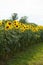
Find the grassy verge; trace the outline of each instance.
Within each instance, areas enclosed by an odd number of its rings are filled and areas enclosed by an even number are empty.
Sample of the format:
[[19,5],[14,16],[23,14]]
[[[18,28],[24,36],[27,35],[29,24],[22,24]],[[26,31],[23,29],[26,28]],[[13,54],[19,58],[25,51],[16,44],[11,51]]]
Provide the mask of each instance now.
[[7,63],[7,65],[43,65],[43,43],[39,43],[41,44],[36,44],[31,46],[27,49],[26,50],[19,53],[15,55],[16,56],[12,58],[14,59],[9,60]]

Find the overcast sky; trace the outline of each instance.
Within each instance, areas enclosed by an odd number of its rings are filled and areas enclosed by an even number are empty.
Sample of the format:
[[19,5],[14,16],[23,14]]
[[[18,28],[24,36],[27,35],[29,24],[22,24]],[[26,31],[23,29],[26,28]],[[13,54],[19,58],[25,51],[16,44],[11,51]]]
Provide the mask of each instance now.
[[24,15],[28,16],[28,18],[29,22],[33,22],[40,25],[43,25],[43,0],[0,0],[0,19],[6,19],[11,17],[12,13],[18,13],[19,17],[24,16]]

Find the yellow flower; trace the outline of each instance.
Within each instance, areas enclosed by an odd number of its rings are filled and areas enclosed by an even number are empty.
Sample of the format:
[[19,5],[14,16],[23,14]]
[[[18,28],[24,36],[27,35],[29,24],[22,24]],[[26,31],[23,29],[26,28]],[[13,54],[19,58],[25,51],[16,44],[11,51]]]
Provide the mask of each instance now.
[[5,30],[8,30],[13,28],[13,24],[11,22],[7,21],[7,23],[5,25]]
[[2,25],[2,21],[0,19],[0,27]]
[[14,20],[12,24],[13,24],[14,27],[19,27],[20,26],[18,21]]
[[15,30],[16,29],[19,29],[20,27],[20,26],[16,24],[17,25],[14,25]]
[[34,27],[33,27],[30,29],[34,32],[36,32],[36,28]]
[[5,30],[9,30],[10,26],[5,26]]
[[7,24],[6,26],[5,24],[5,30],[8,30],[13,29],[13,28],[12,24],[11,26]]
[[35,30],[36,28],[36,32],[39,30],[36,26]]
[[13,22],[20,22],[18,20],[14,20]]
[[19,26],[22,27],[23,23],[20,23],[19,21]]
[[26,30],[23,26],[21,29],[20,27],[20,31],[23,32]]
[[6,24],[11,26],[12,24],[12,23],[8,21]]
[[38,26],[39,30],[43,30],[43,26]]
[[26,30],[30,30],[30,26],[28,25],[26,25]]
[[26,25],[21,23],[20,29],[21,28],[25,28],[26,30]]
[[13,23],[19,23],[19,21],[18,20],[14,20]]

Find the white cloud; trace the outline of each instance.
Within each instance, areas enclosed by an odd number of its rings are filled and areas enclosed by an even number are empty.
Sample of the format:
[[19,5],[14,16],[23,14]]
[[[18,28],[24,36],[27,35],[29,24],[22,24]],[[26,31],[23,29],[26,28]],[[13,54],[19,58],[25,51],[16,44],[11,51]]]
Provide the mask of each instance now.
[[43,0],[0,0],[0,19],[3,19],[8,18],[12,15],[11,14],[15,12],[18,13],[18,14],[20,17],[24,15],[27,15],[29,17],[29,21],[32,22],[43,25]]

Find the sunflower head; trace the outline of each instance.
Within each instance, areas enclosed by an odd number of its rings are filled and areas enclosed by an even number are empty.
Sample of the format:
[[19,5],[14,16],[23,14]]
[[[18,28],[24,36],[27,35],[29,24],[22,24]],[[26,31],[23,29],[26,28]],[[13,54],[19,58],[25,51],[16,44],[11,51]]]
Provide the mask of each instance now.
[[20,31],[23,32],[26,30],[23,26],[21,29],[20,27]]
[[8,21],[6,24],[8,25],[12,25],[12,23]]
[[12,24],[11,26],[9,25],[5,25],[5,30],[9,30],[13,29],[13,28]]
[[15,30],[16,29],[19,29],[21,27],[18,25],[14,25]]
[[5,30],[9,30],[10,26],[6,25],[8,26],[5,26]]
[[2,21],[0,19],[0,27],[2,25]]

